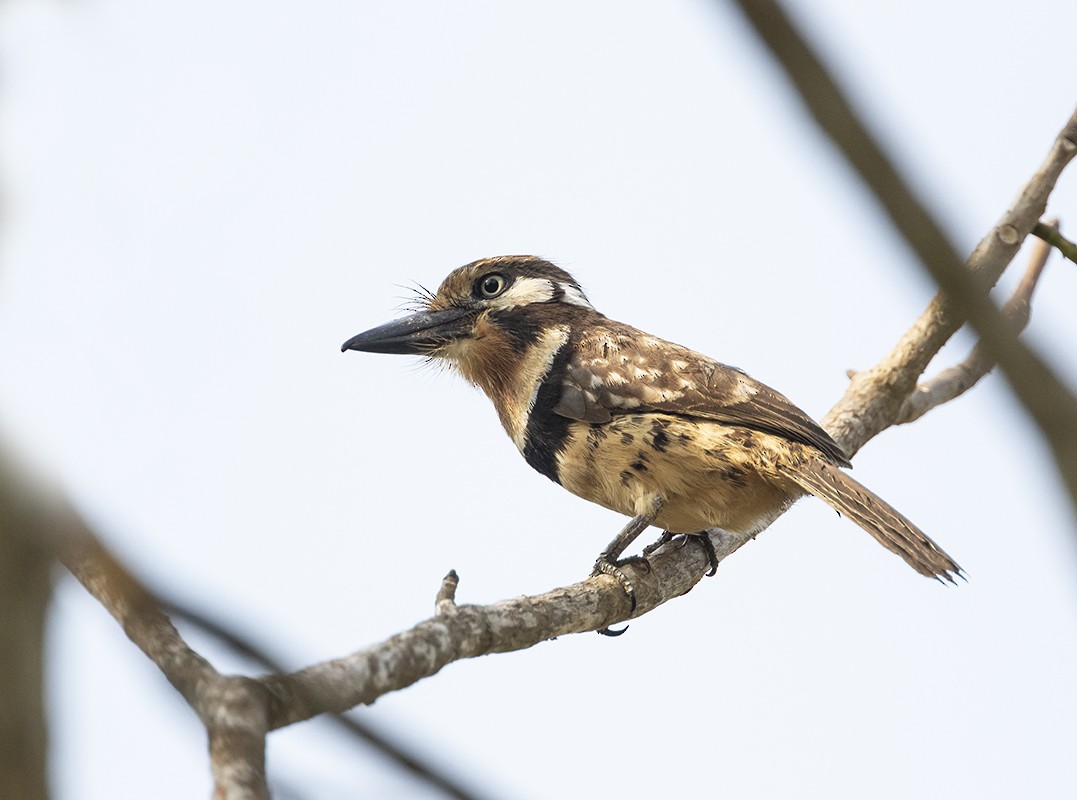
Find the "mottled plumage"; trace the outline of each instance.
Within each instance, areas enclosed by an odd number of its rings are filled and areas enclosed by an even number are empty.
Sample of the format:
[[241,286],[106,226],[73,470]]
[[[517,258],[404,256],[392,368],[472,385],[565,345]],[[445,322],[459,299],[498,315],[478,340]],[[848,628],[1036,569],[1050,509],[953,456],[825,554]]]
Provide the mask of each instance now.
[[[351,338],[343,348],[392,353],[419,353],[447,360],[490,397],[506,431],[531,466],[575,494],[635,518],[638,529],[652,523],[672,533],[700,533],[713,528],[755,534],[804,493],[814,494],[857,523],[922,574],[949,580],[960,568],[911,522],[840,469],[850,462],[831,436],[787,398],[735,368],[602,315],[592,307],[577,282],[566,271],[534,256],[504,256],[477,261],[451,272],[420,312]],[[600,559],[599,566],[626,581],[612,562],[638,530],[615,540]]]

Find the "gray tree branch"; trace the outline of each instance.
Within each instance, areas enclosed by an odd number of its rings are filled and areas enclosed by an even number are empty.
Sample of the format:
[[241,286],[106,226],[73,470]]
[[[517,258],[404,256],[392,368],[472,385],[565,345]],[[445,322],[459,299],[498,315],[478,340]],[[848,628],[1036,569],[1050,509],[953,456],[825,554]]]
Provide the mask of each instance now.
[[[197,713],[208,731],[216,797],[240,800],[262,800],[269,797],[264,774],[265,709],[267,705],[261,685],[247,678],[222,675],[184,642],[150,591],[103,546],[93,531],[59,492],[34,474],[4,442],[0,441],[0,524],[4,534],[26,548],[35,548],[49,564],[58,559],[120,624],[128,637],[149,657]],[[0,797],[35,797],[16,791],[5,774],[0,774]],[[5,686],[5,691],[20,693],[34,684],[24,682],[19,685]],[[49,585],[38,569],[38,593]]]
[[[481,795],[440,771],[427,760],[397,743],[369,723],[352,715],[336,714],[329,717],[340,729],[354,740],[370,747],[417,778],[456,800],[477,800]],[[217,639],[235,652],[256,663],[263,669],[271,673],[285,673],[282,662],[269,654],[268,650],[221,622],[181,604],[165,602],[164,607],[173,619],[190,624]],[[453,604],[452,595],[455,589],[456,573],[451,573],[443,583],[444,599],[438,601]]]
[[[954,399],[970,389],[994,368],[995,364],[981,345],[977,344],[962,362],[944,370],[930,380],[922,383],[907,397],[898,413],[896,424],[905,424],[915,421],[933,408]],[[1051,252],[1051,244],[1044,239],[1034,244],[1025,274],[1009,299],[1002,308],[1002,314],[1015,332],[1019,332],[1026,327],[1030,318],[1032,296]],[[1042,226],[1057,229],[1057,222],[1053,221]]]
[[[987,294],[1045,211],[1047,200],[1061,171],[1077,154],[1077,110],[1055,140],[1046,161],[992,231],[980,243],[965,264],[940,225],[906,181],[777,0],[733,0],[792,84],[813,118],[856,171],[941,291],[919,322],[945,340],[967,319],[1052,451],[1062,479],[1070,495],[1073,512],[1077,515],[1077,399],[1037,353],[1019,341]],[[877,398],[854,414],[852,406],[837,407],[822,421],[840,430],[837,440],[852,452],[892,421],[937,348],[921,352],[910,349],[901,357],[919,369],[891,371],[882,364],[857,376]],[[914,342],[919,333],[910,330]]]

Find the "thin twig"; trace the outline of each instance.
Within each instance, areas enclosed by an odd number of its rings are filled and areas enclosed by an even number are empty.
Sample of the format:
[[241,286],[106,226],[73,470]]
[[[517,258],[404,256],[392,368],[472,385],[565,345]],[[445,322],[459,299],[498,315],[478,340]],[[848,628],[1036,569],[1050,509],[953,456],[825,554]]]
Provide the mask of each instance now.
[[443,580],[438,592],[435,603],[435,613],[438,615],[450,614],[456,611],[456,593],[459,582],[459,577],[455,570],[450,570]]
[[[996,365],[978,342],[966,359],[959,364],[944,370],[932,379],[920,384],[906,400],[898,414],[895,424],[906,424],[918,419],[934,407],[949,402],[970,389]],[[1031,313],[1031,299],[1051,251],[1051,245],[1044,241],[1036,241],[1024,275],[1010,298],[1002,308],[1002,314],[1015,332],[1019,332],[1027,326]]]
[[1060,232],[1057,223],[1053,226],[1048,223],[1038,222],[1032,230],[1033,234],[1057,249],[1064,257],[1077,264],[1077,244],[1064,237]]
[[[869,131],[847,97],[776,0],[734,0],[781,67],[817,123],[854,168],[942,292],[939,311],[948,322],[942,329],[949,329],[967,318],[1051,449],[1070,496],[1072,509],[1077,514],[1077,398],[1038,354],[1015,337],[986,293],[1043,214],[1050,191],[1063,167],[1077,155],[1077,111],[1055,141],[1048,162],[970,259],[967,268],[942,228],[895,167],[892,160]],[[922,370],[914,375],[890,375],[889,411],[895,416]]]

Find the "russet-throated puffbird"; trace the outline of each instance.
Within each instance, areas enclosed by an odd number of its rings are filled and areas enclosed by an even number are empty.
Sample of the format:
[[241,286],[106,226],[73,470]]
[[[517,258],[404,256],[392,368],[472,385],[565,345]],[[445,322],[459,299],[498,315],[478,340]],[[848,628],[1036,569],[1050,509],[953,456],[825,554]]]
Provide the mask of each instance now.
[[[357,335],[343,344],[344,350],[421,355],[447,361],[490,398],[508,435],[532,468],[581,497],[634,518],[600,555],[595,569],[618,577],[635,606],[634,590],[617,560],[639,533],[652,524],[671,534],[699,534],[715,528],[754,536],[804,493],[814,495],[859,525],[922,575],[950,581],[961,572],[957,564],[913,523],[842,470],[851,465],[845,453],[822,428],[784,396],[733,367],[611,319],[596,311],[572,276],[548,261],[532,256],[502,256],[475,261],[451,272],[416,313]],[[707,549],[713,566],[717,563],[708,536],[698,537]]]

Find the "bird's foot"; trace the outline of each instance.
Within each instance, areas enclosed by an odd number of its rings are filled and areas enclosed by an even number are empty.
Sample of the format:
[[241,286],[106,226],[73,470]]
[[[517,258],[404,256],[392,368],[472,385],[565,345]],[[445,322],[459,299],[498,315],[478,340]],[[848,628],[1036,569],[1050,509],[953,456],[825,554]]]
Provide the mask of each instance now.
[[696,540],[701,544],[708,558],[709,569],[705,576],[710,577],[716,574],[719,561],[716,551],[707,531],[702,531],[695,534],[674,534],[668,531],[664,531],[658,540],[642,549],[643,556],[648,556],[672,541],[679,536],[683,538],[677,547],[683,546],[689,540]]
[[[615,578],[620,584],[630,603],[629,615],[633,614],[637,608],[637,599],[634,584],[620,567],[632,564],[646,571],[650,571],[650,565],[644,557],[638,556],[621,559],[619,557],[624,551],[654,520],[660,512],[664,501],[660,496],[655,496],[649,509],[633,518],[599,555],[595,563],[592,575],[605,574]],[[624,630],[614,632],[607,628],[598,632],[607,635],[620,635]]]
[[704,549],[708,559],[709,567],[706,577],[711,577],[715,575],[720,562],[708,531],[702,531],[701,533],[692,537],[699,540]]
[[621,585],[630,602],[630,613],[635,613],[637,602],[634,583],[620,567],[631,564],[646,571],[650,571],[650,565],[646,558],[639,556],[632,556],[621,559],[613,560],[601,555],[595,563],[592,575],[604,574],[615,578]]
[[[613,561],[601,555],[595,563],[592,575],[605,574],[615,578],[620,584],[630,603],[630,614],[636,612],[637,602],[634,584],[620,567],[628,563],[646,565],[646,569],[650,569],[650,565],[645,558],[634,556]],[[623,628],[615,630],[608,627],[597,630],[598,634],[611,637],[619,636],[626,632],[629,626],[625,625]]]

